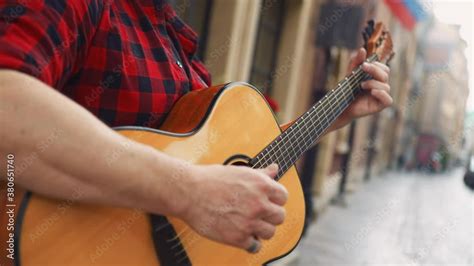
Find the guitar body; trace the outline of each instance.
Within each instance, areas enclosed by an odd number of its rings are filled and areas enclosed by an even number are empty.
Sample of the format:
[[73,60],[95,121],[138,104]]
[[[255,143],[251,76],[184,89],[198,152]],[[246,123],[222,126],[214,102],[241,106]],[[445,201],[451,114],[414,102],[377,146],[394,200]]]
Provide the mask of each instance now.
[[[286,206],[286,218],[284,223],[278,227],[275,235],[272,239],[262,242],[262,248],[259,253],[254,254],[206,239],[191,229],[182,221],[173,217],[154,217],[142,211],[107,207],[54,200],[30,193],[23,201],[17,222],[19,265],[136,265],[185,264],[190,262],[194,265],[260,265],[288,254],[296,245],[301,237],[305,215],[305,210],[302,190],[296,170],[293,165],[278,182],[284,185],[290,194]],[[134,127],[117,128],[118,132],[126,137],[153,147],[167,154],[198,164],[210,164],[239,163],[253,157],[281,133],[280,129],[269,106],[258,91],[246,84],[240,83],[232,83],[225,85],[188,93],[178,101],[160,130]],[[179,172],[175,178],[169,182],[179,182]],[[162,246],[166,246],[170,251],[163,251]],[[84,166],[87,167],[87,158],[84,158]],[[79,190],[76,198],[80,198]]]

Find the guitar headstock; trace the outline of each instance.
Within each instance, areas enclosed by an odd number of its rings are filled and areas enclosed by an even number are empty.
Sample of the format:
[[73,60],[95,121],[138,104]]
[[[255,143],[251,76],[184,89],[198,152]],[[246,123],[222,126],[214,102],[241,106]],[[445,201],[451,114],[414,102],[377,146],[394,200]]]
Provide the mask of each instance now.
[[379,61],[386,64],[391,60],[394,55],[393,48],[393,44],[392,39],[390,33],[386,28],[384,24],[380,22],[376,23],[372,20],[370,20],[367,26],[363,32],[362,32],[365,43],[365,48],[367,51],[367,57],[373,54],[377,54]]

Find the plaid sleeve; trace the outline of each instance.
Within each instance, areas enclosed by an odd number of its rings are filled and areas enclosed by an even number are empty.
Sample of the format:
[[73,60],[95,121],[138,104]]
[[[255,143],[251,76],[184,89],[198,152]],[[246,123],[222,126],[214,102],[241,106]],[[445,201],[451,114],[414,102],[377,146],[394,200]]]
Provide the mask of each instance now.
[[14,69],[36,77],[52,87],[60,89],[71,76],[86,54],[88,45],[94,34],[102,13],[103,5],[101,0],[5,0],[0,2],[0,68]]

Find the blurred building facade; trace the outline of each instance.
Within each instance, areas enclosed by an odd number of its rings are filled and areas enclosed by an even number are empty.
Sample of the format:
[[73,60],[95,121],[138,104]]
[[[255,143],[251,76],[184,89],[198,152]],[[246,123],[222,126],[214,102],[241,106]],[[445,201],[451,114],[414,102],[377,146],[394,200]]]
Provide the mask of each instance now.
[[[395,15],[393,3],[398,1],[354,0],[170,0],[179,15],[193,27],[201,37],[199,54],[211,72],[214,85],[234,81],[244,81],[252,83],[265,94],[271,97],[279,106],[277,116],[281,124],[291,121],[304,112],[346,75],[351,53],[363,45],[361,32],[369,18],[384,22],[392,34],[396,55],[392,61],[390,81],[394,100],[393,106],[376,115],[362,118],[343,128],[326,136],[297,163],[308,202],[308,212],[320,213],[334,199],[348,191],[354,190],[366,180],[396,166],[406,166],[416,162],[423,136],[432,134],[439,138],[452,155],[461,147],[454,140],[461,134],[467,90],[467,75],[462,52],[463,46],[455,27],[441,25],[427,25],[421,33],[413,28],[413,21],[407,23]],[[445,46],[449,46],[447,58],[439,58],[438,48],[444,51]],[[450,62],[447,68],[435,67],[437,61]],[[439,39],[437,26],[443,28],[443,36]],[[421,6],[420,12],[426,12],[427,7]],[[440,42],[449,38],[448,44]]]
[[417,100],[417,104],[412,104],[408,111],[411,113],[406,121],[412,128],[405,134],[407,138],[412,138],[412,145],[405,145],[405,151],[399,155],[409,158],[406,167],[412,168],[416,167],[422,169],[434,171],[440,171],[453,165],[459,158],[464,141],[464,124],[467,98],[469,93],[468,82],[467,63],[464,53],[466,46],[465,41],[461,39],[458,26],[442,24],[433,19],[420,26],[419,37],[420,41],[417,56],[417,73],[413,85],[412,98]]

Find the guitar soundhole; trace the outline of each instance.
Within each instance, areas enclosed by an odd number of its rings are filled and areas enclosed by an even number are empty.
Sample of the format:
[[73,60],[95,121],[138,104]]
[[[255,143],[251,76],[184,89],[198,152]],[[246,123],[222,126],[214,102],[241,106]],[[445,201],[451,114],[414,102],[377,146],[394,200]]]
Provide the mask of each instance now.
[[234,161],[236,162],[232,162],[231,165],[238,166],[248,166],[248,162],[240,161]]
[[244,166],[249,166],[249,163],[251,159],[250,157],[245,155],[239,154],[229,157],[224,163],[224,165]]

